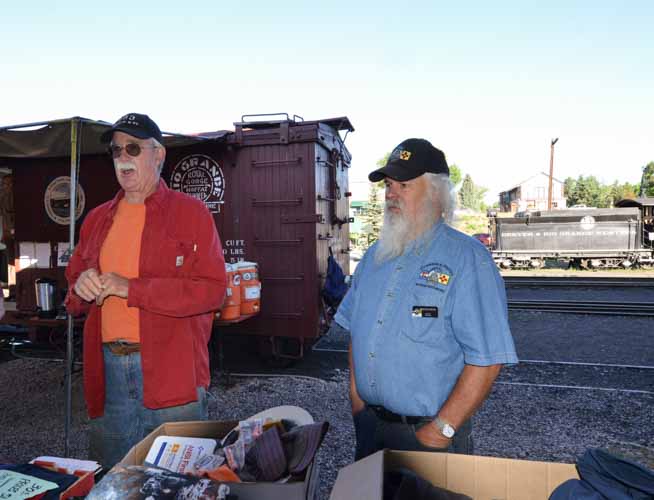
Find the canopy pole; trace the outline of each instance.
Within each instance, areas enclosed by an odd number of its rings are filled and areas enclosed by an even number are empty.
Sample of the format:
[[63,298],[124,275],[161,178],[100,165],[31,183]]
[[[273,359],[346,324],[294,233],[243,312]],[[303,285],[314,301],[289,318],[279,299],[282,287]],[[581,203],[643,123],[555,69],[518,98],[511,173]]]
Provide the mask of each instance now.
[[[71,119],[71,142],[70,187],[70,210],[69,214],[70,218],[69,229],[69,255],[72,255],[75,243],[75,237],[77,189],[77,175],[79,168],[81,139],[80,135],[82,123],[78,118]],[[70,437],[72,410],[72,371],[74,360],[73,348],[74,342],[74,324],[72,314],[67,314],[67,337],[66,360],[66,379],[65,383],[66,389],[65,422],[65,447],[64,456],[69,458],[70,446]]]

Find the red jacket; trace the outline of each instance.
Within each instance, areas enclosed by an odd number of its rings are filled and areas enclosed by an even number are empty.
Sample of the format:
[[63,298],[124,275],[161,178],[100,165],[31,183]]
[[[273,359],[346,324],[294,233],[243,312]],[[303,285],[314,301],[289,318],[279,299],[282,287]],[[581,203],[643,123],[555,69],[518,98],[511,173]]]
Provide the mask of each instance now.
[[[181,405],[197,400],[196,387],[208,387],[210,381],[208,344],[215,312],[222,306],[226,287],[226,275],[221,243],[211,215],[202,202],[184,194],[169,189],[161,179],[157,191],[145,199],[146,215],[142,236],[138,278],[129,280],[128,305],[139,308],[144,405],[152,409]],[[100,250],[112,224],[119,202],[124,196],[122,189],[114,199],[95,208],[87,216],[81,228],[79,240],[66,270],[69,287],[65,308],[73,315],[88,314],[84,327],[84,391],[89,417],[103,416],[105,395],[100,310],[94,302],[89,304],[74,293],[73,287],[79,275],[88,268],[99,269]]]

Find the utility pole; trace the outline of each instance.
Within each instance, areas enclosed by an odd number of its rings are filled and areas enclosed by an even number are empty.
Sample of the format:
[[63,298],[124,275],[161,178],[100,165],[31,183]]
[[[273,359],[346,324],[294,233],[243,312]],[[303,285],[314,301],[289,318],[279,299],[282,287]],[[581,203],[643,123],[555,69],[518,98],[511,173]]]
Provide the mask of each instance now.
[[554,146],[558,140],[558,138],[551,139],[550,169],[549,174],[548,199],[548,210],[552,210],[552,195],[553,173],[553,166]]

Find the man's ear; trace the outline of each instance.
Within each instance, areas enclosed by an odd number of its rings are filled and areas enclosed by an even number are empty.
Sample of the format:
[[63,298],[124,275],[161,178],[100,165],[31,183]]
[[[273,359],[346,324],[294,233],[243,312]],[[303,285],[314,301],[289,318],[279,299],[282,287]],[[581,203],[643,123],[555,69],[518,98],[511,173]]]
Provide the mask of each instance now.
[[166,150],[163,146],[155,150],[156,154],[156,164],[158,168],[160,175],[163,168],[166,156]]
[[158,157],[160,165],[161,163],[162,165],[165,161],[166,155],[166,151],[165,147],[162,147],[157,149],[157,153],[161,156]]

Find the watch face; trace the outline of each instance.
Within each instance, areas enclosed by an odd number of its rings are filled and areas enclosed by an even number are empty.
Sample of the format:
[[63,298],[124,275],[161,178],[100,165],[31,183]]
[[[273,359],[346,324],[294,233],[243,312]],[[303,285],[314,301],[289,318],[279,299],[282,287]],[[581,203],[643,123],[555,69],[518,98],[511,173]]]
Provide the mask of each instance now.
[[447,424],[446,423],[443,427],[442,432],[444,436],[448,438],[452,438],[453,437],[455,433],[454,429],[451,425]]

